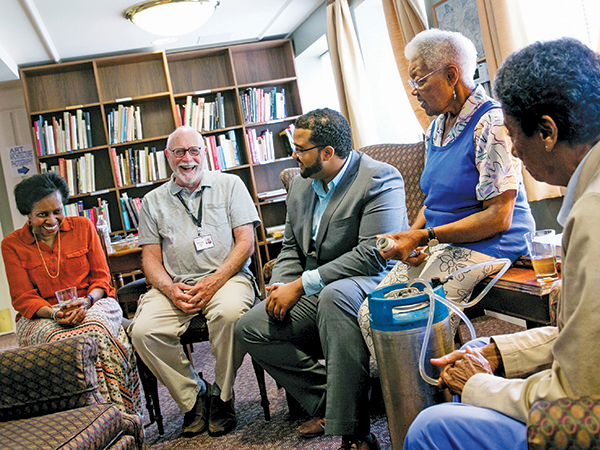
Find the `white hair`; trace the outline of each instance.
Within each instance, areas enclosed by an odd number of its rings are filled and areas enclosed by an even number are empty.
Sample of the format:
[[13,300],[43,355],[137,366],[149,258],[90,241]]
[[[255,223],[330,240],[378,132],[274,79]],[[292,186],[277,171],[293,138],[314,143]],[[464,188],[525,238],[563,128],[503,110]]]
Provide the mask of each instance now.
[[405,56],[409,61],[414,59],[421,58],[426,66],[431,70],[438,70],[450,65],[454,65],[458,67],[462,81],[469,86],[473,85],[473,78],[476,70],[477,54],[476,48],[472,41],[460,33],[432,28],[419,33],[405,46]]

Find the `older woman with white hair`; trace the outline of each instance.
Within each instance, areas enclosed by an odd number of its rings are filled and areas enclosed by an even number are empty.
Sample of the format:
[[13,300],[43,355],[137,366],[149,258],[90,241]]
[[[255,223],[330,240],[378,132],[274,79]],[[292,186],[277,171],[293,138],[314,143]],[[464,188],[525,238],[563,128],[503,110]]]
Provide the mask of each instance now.
[[[519,161],[511,155],[509,138],[506,130],[500,105],[487,96],[482,86],[475,86],[473,79],[476,66],[476,50],[473,43],[460,33],[431,29],[420,33],[406,46],[405,55],[409,62],[409,83],[422,107],[429,116],[437,116],[432,122],[427,132],[427,158],[420,182],[421,188],[426,195],[424,206],[409,230],[387,235],[395,241],[393,247],[381,254],[387,259],[401,260],[380,285],[388,285],[420,277],[427,279],[446,276],[458,269],[497,258],[507,258],[514,261],[527,250],[523,235],[535,227],[523,186]],[[490,265],[463,273],[444,285],[445,296],[455,301],[467,301],[476,283],[486,276],[500,269],[501,265]],[[373,351],[368,318],[368,306],[366,300],[359,313],[359,321],[369,347]]]

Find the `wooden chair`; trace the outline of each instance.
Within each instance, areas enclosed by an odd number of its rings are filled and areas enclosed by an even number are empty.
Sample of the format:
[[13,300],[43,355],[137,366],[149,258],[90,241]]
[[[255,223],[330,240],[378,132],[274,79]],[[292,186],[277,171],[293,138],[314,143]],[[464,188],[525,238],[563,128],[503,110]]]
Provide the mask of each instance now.
[[[156,421],[159,435],[163,436],[164,432],[163,419],[159,403],[158,388],[158,382],[155,376],[146,365],[136,352],[136,358],[149,416],[149,425]],[[180,341],[190,361],[194,343],[209,341],[209,336],[206,318],[203,314],[199,314],[190,321],[188,329],[180,336]],[[148,291],[149,287],[145,277],[117,286],[116,294],[117,300],[121,305],[125,314],[126,309],[122,307],[134,301],[137,305],[138,298]],[[267,394],[264,369],[252,359],[253,366],[257,379],[265,421],[271,421],[269,402]],[[123,274],[114,271],[112,267],[119,267],[118,258],[118,253],[114,253],[109,257],[101,239],[113,281],[121,279]],[[253,258],[257,258],[257,248]]]

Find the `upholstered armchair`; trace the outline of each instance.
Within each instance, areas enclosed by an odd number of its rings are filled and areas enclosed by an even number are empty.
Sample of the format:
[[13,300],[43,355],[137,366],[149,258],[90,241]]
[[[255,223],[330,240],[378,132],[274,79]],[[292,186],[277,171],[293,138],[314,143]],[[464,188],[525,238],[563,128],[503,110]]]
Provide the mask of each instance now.
[[65,449],[145,449],[141,419],[137,417],[121,413],[115,405],[104,403],[98,389],[95,367],[97,343],[89,337],[78,337],[40,345],[7,350],[0,353],[0,444],[1,448],[20,449],[58,448]]

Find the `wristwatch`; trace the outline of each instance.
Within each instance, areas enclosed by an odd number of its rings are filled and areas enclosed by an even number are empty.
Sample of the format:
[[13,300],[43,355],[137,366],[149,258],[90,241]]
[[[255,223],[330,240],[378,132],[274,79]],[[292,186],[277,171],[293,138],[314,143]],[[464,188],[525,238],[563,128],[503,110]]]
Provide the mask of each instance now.
[[431,248],[436,246],[440,243],[436,236],[435,232],[432,226],[427,228],[428,236],[428,247]]

